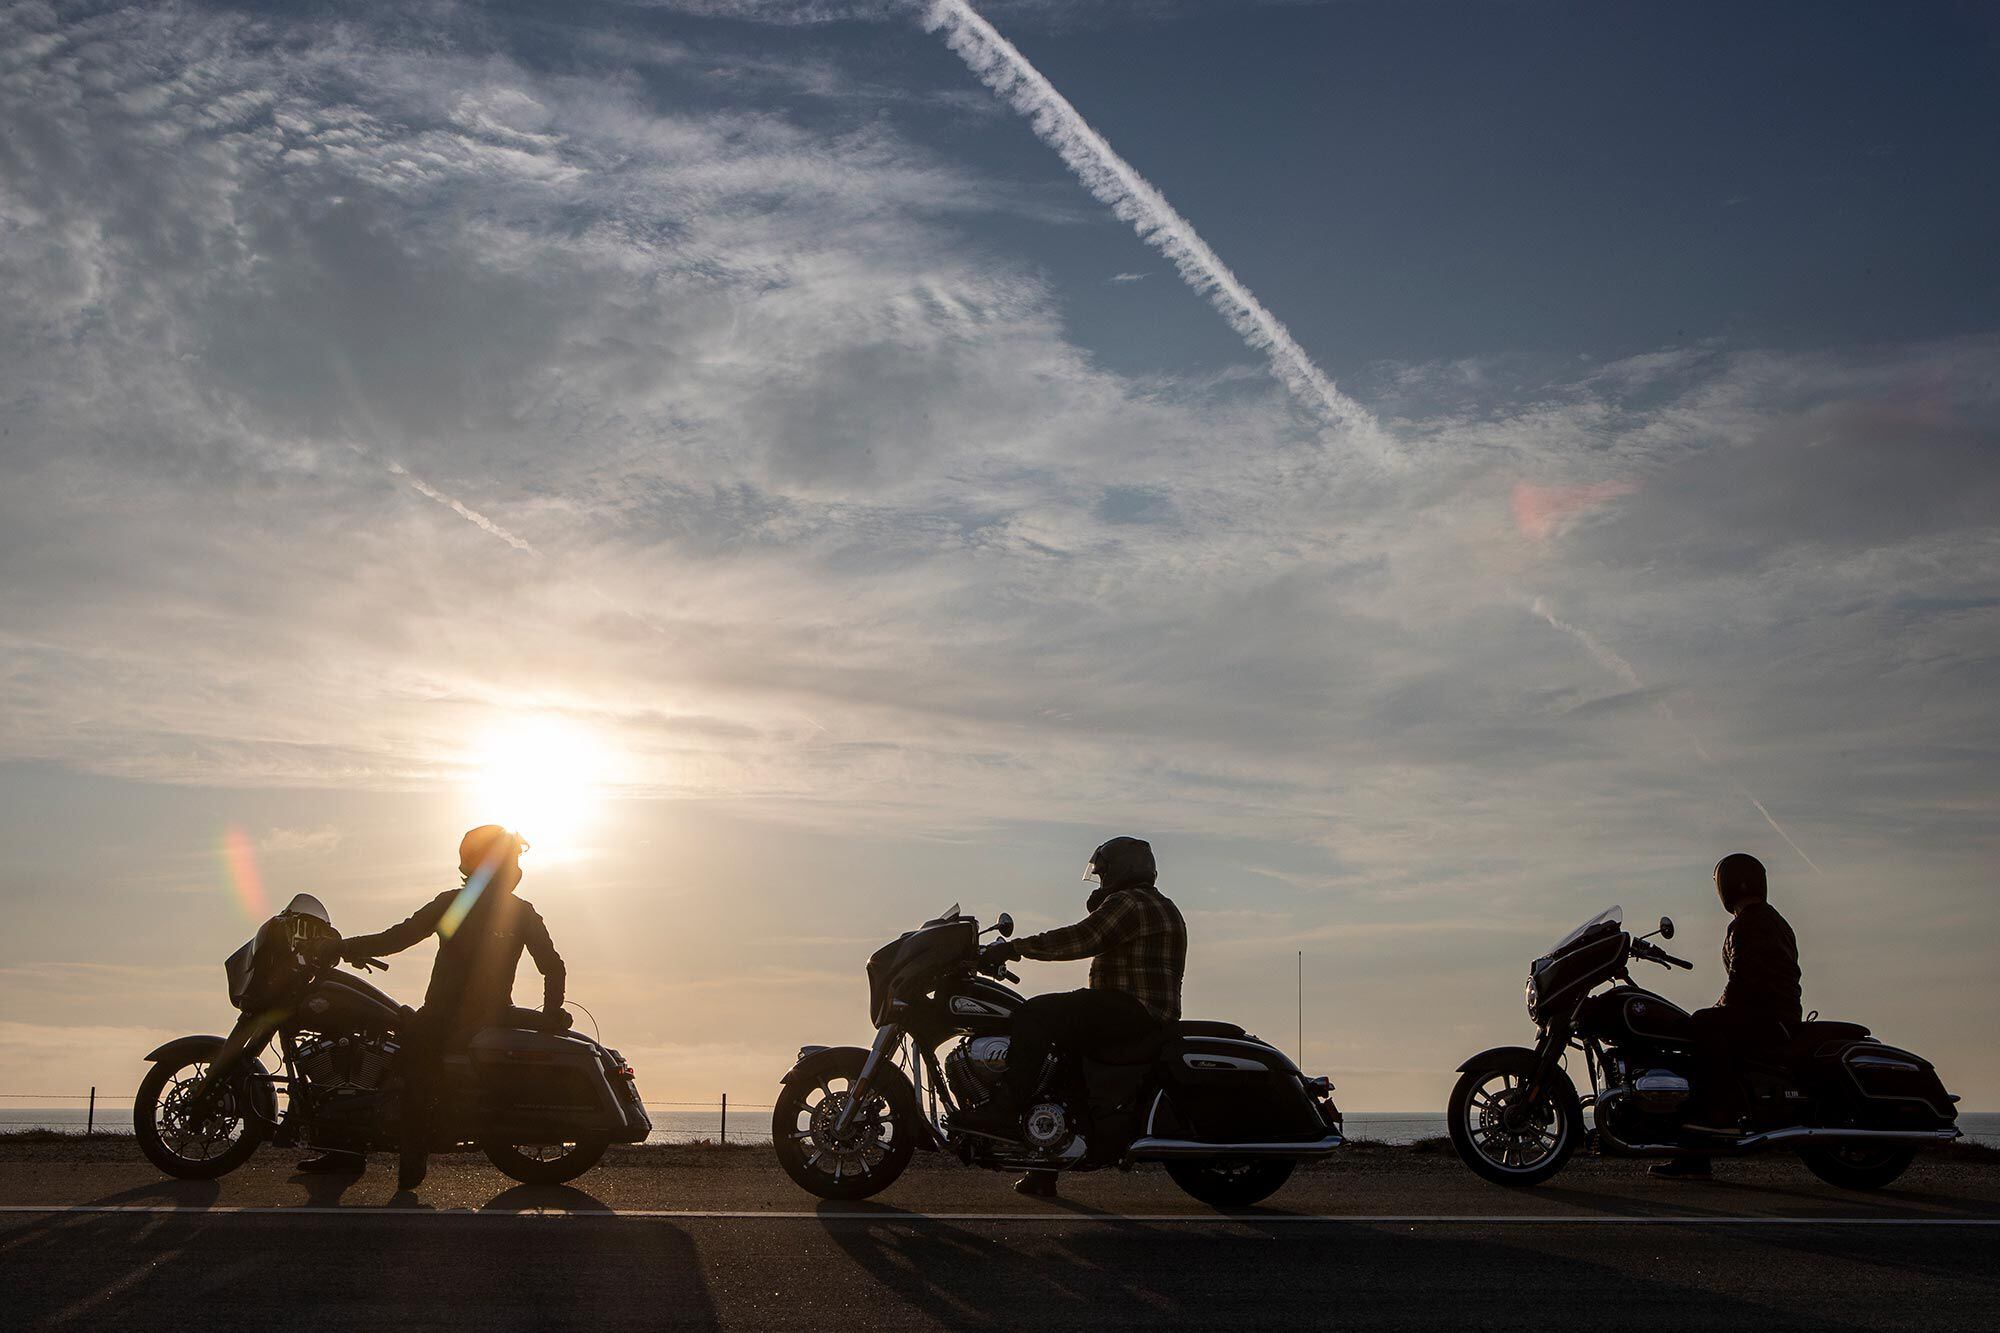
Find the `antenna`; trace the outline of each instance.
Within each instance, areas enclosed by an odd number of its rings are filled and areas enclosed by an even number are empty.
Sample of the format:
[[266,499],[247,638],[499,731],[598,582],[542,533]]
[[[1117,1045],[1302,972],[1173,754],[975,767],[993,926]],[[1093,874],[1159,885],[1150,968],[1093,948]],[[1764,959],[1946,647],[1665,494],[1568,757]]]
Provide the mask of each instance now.
[[1297,958],[1298,988],[1298,1058],[1302,1068],[1304,1063],[1303,1024],[1303,953],[1300,949]]

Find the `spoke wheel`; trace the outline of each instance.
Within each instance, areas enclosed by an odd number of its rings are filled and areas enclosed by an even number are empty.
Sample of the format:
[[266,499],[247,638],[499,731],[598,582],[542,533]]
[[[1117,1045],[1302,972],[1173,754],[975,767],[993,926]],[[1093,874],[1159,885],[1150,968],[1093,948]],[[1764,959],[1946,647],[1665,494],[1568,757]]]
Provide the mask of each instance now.
[[1581,1106],[1567,1077],[1558,1071],[1538,1097],[1531,1100],[1527,1089],[1528,1074],[1518,1070],[1488,1067],[1467,1070],[1453,1090],[1449,1110],[1449,1134],[1462,1160],[1483,1178],[1507,1185],[1536,1185],[1558,1172],[1583,1137]]
[[[807,1064],[785,1085],[773,1110],[773,1146],[788,1175],[807,1191],[826,1199],[857,1199],[872,1196],[899,1177],[914,1152],[918,1113],[913,1090],[899,1069],[885,1062],[870,1088],[855,1102],[854,1082],[866,1053],[831,1051]],[[851,1104],[854,1108],[844,1129],[838,1123]]]
[[134,1133],[147,1159],[166,1174],[184,1179],[214,1179],[247,1162],[262,1140],[262,1128],[244,1105],[245,1089],[239,1078],[211,1084],[209,1052],[202,1056],[156,1062],[140,1086],[134,1105]]
[[546,1185],[567,1183],[594,1167],[608,1148],[608,1142],[602,1138],[543,1143],[523,1144],[481,1141],[481,1148],[493,1166],[512,1178],[523,1183]]

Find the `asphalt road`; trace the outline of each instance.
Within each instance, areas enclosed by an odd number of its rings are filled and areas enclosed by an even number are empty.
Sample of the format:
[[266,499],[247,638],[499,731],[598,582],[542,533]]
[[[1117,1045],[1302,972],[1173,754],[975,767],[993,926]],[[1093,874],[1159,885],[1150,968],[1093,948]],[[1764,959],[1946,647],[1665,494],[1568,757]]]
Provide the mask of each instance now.
[[1992,1329],[2000,1288],[2000,1168],[1920,1167],[1904,1189],[1863,1197],[1818,1186],[1791,1162],[1729,1167],[1716,1185],[1672,1186],[1644,1180],[1627,1164],[1584,1164],[1554,1188],[1522,1193],[1481,1185],[1449,1162],[1386,1156],[1304,1174],[1262,1211],[1225,1217],[1183,1201],[1159,1172],[1080,1178],[1056,1205],[1017,1199],[997,1177],[950,1169],[915,1171],[879,1204],[814,1205],[756,1154],[625,1155],[567,1188],[513,1187],[480,1164],[447,1160],[423,1192],[397,1196],[381,1162],[359,1181],[332,1185],[295,1176],[275,1153],[217,1186],[161,1181],[122,1149],[65,1161],[0,1150],[0,1207],[0,1240],[0,1327],[222,1327],[307,1321],[365,1327],[1066,1328],[1310,1326],[1527,1329],[1624,1327]]

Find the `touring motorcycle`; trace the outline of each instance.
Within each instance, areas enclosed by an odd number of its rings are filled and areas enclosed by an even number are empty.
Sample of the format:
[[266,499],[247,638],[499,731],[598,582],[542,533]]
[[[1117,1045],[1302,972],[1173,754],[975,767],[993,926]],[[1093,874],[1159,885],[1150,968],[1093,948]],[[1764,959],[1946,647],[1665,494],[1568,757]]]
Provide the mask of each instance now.
[[[1539,1031],[1535,1047],[1495,1047],[1466,1060],[1449,1102],[1449,1134],[1461,1159],[1480,1176],[1503,1185],[1530,1186],[1554,1177],[1577,1148],[1587,1144],[1605,1155],[1656,1157],[1794,1149],[1818,1178],[1846,1189],[1882,1188],[1904,1173],[1920,1147],[1956,1140],[1957,1097],[1947,1093],[1930,1061],[1875,1039],[1864,1025],[1809,1018],[1792,1031],[1778,1061],[1748,1066],[1741,1077],[1748,1114],[1732,1136],[1685,1129],[1683,1116],[1697,1079],[1691,1016],[1671,1001],[1631,981],[1630,959],[1691,970],[1692,964],[1649,942],[1653,933],[1671,941],[1674,923],[1663,916],[1656,932],[1634,938],[1615,906],[1584,922],[1532,965],[1526,989],[1526,1006]],[[1581,1097],[1562,1064],[1571,1049],[1583,1052],[1590,1094]]]
[[996,1170],[1083,1171],[1158,1159],[1186,1192],[1214,1206],[1248,1207],[1280,1188],[1300,1161],[1328,1155],[1342,1146],[1342,1123],[1328,1078],[1308,1078],[1279,1050],[1230,1022],[1183,1021],[1091,1058],[1054,1054],[1044,1063],[1017,1142],[952,1130],[950,1112],[981,1104],[995,1092],[1008,1067],[1011,1017],[1025,1000],[1011,985],[1019,976],[979,951],[981,934],[1012,935],[1014,922],[1005,912],[987,932],[956,906],[877,950],[867,961],[870,1017],[877,1030],[870,1048],[806,1045],[785,1077],[773,1116],[773,1147],[788,1176],[822,1199],[851,1200],[872,1196],[896,1180],[919,1149],[950,1154],[970,1166]]
[[[340,937],[319,899],[300,893],[225,963],[229,997],[240,1016],[227,1036],[190,1035],[164,1044],[145,1058],[153,1063],[135,1098],[134,1129],[145,1156],[164,1173],[186,1179],[215,1179],[243,1165],[263,1143],[357,1152],[397,1150],[401,1142],[400,1036],[416,1016],[365,980],[336,969]],[[612,1142],[642,1142],[652,1130],[631,1069],[617,1052],[577,1033],[530,1030],[531,1012],[517,1009],[504,1017],[511,1024],[477,1032],[465,1053],[447,1057],[438,1083],[435,1152],[475,1143],[500,1171],[527,1184],[566,1182],[591,1169]],[[275,1037],[282,1069],[273,1074],[260,1058]],[[386,969],[387,963],[369,958],[356,966]]]

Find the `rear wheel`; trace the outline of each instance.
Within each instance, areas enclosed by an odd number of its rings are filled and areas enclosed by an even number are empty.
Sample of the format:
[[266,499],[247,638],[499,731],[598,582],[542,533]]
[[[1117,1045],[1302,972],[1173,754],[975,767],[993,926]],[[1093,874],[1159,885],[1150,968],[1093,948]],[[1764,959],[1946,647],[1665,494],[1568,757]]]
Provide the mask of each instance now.
[[1822,1181],[1840,1188],[1856,1190],[1870,1190],[1884,1188],[1900,1177],[1912,1163],[1916,1152],[1914,1148],[1883,1145],[1855,1145],[1836,1147],[1809,1147],[1800,1149],[1800,1157],[1811,1172]]
[[1483,1066],[1467,1070],[1453,1087],[1448,1110],[1448,1127],[1454,1147],[1467,1166],[1487,1180],[1512,1187],[1541,1184],[1559,1172],[1585,1135],[1580,1101],[1567,1075],[1556,1069],[1538,1095],[1531,1099],[1526,1088],[1531,1074],[1518,1067]]
[[1290,1159],[1249,1158],[1187,1159],[1168,1159],[1165,1164],[1169,1176],[1189,1195],[1212,1206],[1227,1208],[1249,1207],[1261,1202],[1279,1189],[1292,1176],[1296,1163]]
[[183,1179],[213,1180],[239,1167],[253,1155],[263,1138],[263,1125],[248,1113],[247,1088],[240,1076],[210,1086],[211,1058],[219,1049],[154,1063],[135,1096],[134,1129],[138,1143],[147,1159],[165,1174]]
[[596,1165],[608,1148],[608,1142],[602,1139],[535,1144],[481,1142],[481,1148],[493,1166],[521,1183],[543,1185],[563,1184],[582,1175]]
[[854,1082],[868,1053],[835,1049],[812,1058],[783,1087],[773,1112],[772,1139],[780,1163],[797,1185],[829,1201],[867,1198],[890,1186],[907,1166],[916,1146],[920,1117],[914,1090],[899,1069],[885,1061],[842,1131],[836,1127],[843,1111],[853,1099]]

